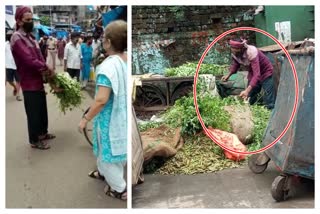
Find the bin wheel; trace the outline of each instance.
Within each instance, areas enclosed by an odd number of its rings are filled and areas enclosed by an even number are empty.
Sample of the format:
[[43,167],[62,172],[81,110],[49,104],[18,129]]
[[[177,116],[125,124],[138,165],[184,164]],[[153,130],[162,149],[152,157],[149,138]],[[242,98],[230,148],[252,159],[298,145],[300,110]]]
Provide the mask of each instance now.
[[268,163],[270,161],[265,162],[267,163],[262,164],[258,164],[257,159],[258,159],[260,154],[255,154],[251,156],[250,157],[248,161],[248,165],[250,170],[256,174],[260,174],[264,172],[266,169],[268,165]]
[[289,191],[286,187],[286,180],[289,179],[285,176],[282,175],[278,176],[274,179],[274,180],[271,187],[271,193],[273,198],[278,202],[285,201],[287,199]]

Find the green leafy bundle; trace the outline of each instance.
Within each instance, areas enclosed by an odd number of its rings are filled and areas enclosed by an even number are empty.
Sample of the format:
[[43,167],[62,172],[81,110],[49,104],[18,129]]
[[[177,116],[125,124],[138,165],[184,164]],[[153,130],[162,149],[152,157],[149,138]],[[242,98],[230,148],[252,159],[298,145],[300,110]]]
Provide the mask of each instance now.
[[[196,69],[198,64],[196,63],[192,63],[188,62],[188,63],[182,65],[178,67],[172,68],[167,68],[165,71],[165,76],[169,77],[174,76],[181,77],[190,76],[194,76],[196,72]],[[213,74],[211,75],[217,76],[222,75],[228,71],[229,65],[206,64],[202,64],[199,71],[199,74]]]
[[59,92],[52,90],[52,93],[58,98],[59,106],[60,110],[65,114],[67,110],[71,111],[73,109],[80,106],[84,98],[81,92],[81,87],[80,83],[76,80],[71,78],[68,73],[64,72],[62,73],[58,73],[53,79],[50,83],[50,85],[52,85],[57,88],[61,89],[61,91]]
[[[201,125],[199,121],[195,110],[193,97],[184,97],[176,101],[175,105],[171,108],[165,113],[165,117],[166,123],[175,128],[178,127],[182,127],[182,134],[193,135],[202,130]],[[236,101],[232,101],[232,98],[224,99],[217,97],[213,97],[208,94],[204,94],[201,98],[198,98],[198,107],[202,118],[206,126],[211,126],[211,127],[226,131],[231,131],[230,117],[229,113],[224,110],[223,107],[232,103],[236,103]]]

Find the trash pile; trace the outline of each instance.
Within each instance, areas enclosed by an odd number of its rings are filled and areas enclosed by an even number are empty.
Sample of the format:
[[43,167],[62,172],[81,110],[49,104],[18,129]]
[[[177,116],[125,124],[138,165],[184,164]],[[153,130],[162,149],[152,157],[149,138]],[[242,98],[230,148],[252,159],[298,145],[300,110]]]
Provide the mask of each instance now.
[[[144,169],[144,173],[175,174],[191,174],[213,172],[227,168],[233,168],[241,166],[244,162],[240,162],[246,156],[238,156],[224,151],[203,133],[201,125],[196,114],[193,101],[193,97],[183,97],[176,102],[175,105],[161,115],[163,119],[158,122],[152,121],[138,126],[142,137],[142,141],[144,141],[146,133],[150,133],[153,137],[154,145],[161,140],[161,134],[167,136],[167,142],[178,142],[168,135],[168,130],[180,130],[183,141],[183,146],[173,147],[174,151],[171,155],[164,157],[156,154],[152,159],[148,154]],[[225,137],[236,136],[233,142],[233,146],[237,147],[243,151],[253,151],[259,149],[261,141],[271,113],[269,110],[262,106],[255,105],[251,106],[233,97],[223,99],[206,95],[198,99],[199,109],[205,124],[213,132],[220,132],[220,136]],[[163,129],[165,123],[166,130],[162,131],[160,135],[155,135],[157,128]],[[229,140],[223,140],[220,142],[226,142]]]
[[[174,105],[164,112],[156,116],[157,120],[153,120],[149,122],[140,122],[139,128],[144,149],[144,157],[145,161],[144,168],[144,173],[177,174],[189,174],[213,172],[227,168],[239,167],[247,157],[233,153],[222,149],[205,134],[197,116],[195,109],[193,95],[192,93],[175,101]],[[229,96],[233,93],[234,85],[239,84],[244,85],[242,74],[235,76],[229,91],[224,91],[227,97],[221,95],[221,83],[217,89],[219,80],[216,79],[217,76],[225,74],[228,67],[223,65],[204,65],[201,66],[199,80],[197,86],[197,98],[198,108],[205,125],[214,137],[219,140],[219,143],[231,149],[238,151],[253,151],[259,149],[271,112],[263,106],[257,105],[250,106],[249,104],[236,96]],[[196,63],[187,63],[176,68],[170,68],[166,70],[165,76],[187,76],[194,75],[197,65]],[[153,151],[152,155],[147,149]],[[211,86],[213,81],[214,88]],[[177,139],[177,131],[179,136]]]
[[183,147],[178,151],[176,155],[172,157],[167,159],[159,158],[154,158],[144,166],[144,173],[151,174],[149,173],[166,175],[183,174],[191,174],[206,173],[215,172],[223,169],[230,168],[236,168],[242,165],[242,162],[236,162],[229,159],[225,158],[223,151],[219,146],[212,142],[210,138],[206,137],[204,133],[200,133],[193,136],[184,137],[185,141]]

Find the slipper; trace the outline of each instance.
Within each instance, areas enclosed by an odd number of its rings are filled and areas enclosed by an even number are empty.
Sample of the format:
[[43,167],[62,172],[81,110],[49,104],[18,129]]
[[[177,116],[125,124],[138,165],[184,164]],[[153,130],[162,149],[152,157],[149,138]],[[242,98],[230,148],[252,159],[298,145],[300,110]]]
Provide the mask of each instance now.
[[43,136],[41,136],[40,135],[39,140],[45,141],[43,140],[50,140],[56,138],[56,136],[52,134],[48,133]]
[[97,179],[104,181],[105,179],[103,175],[102,176],[98,170],[94,170],[92,171],[87,175],[92,178]]
[[44,150],[50,149],[50,145],[44,142],[40,141],[34,144],[31,144],[31,148],[37,149]]
[[115,198],[125,201],[127,200],[127,191],[126,189],[122,192],[121,193],[114,190],[108,185],[106,185],[104,189],[104,193],[109,196]]
[[16,100],[18,101],[22,101],[23,100],[19,97],[21,96],[16,96]]

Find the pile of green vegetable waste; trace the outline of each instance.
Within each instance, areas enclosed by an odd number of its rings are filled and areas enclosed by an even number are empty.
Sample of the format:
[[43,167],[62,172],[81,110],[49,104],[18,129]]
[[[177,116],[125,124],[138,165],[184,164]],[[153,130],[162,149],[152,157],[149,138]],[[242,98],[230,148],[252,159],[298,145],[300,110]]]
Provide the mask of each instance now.
[[[144,167],[144,173],[167,174],[190,174],[214,172],[228,168],[233,168],[241,166],[244,162],[235,162],[225,158],[222,149],[203,133],[202,128],[197,116],[194,105],[194,100],[192,94],[187,97],[183,97],[177,100],[174,105],[160,115],[164,120],[160,123],[152,122],[139,126],[140,131],[148,131],[149,128],[154,128],[164,123],[171,128],[181,127],[183,137],[185,142],[183,147],[179,150],[175,156],[164,160],[164,159],[155,158]],[[225,131],[231,132],[230,114],[224,108],[225,106],[250,105],[234,97],[228,97],[224,99],[210,95],[209,93],[200,94],[197,100],[200,113],[205,125]],[[254,127],[253,132],[252,143],[247,146],[248,151],[253,151],[260,148],[264,133],[268,123],[271,112],[263,106],[253,104],[250,108],[253,118]],[[176,69],[171,68],[166,70],[166,76],[176,75],[187,76],[195,72],[196,64],[189,63]],[[211,68],[215,67],[220,68],[213,72],[221,74],[227,69],[223,66],[211,65]],[[205,66],[202,68],[208,68]]]
[[[195,75],[198,64],[189,62],[178,67],[171,68],[167,68],[165,71],[165,76],[170,77],[174,76],[181,77],[189,76],[193,76]],[[199,74],[211,74],[215,76],[219,76],[225,74],[227,71],[228,73],[229,65],[225,65],[207,64],[202,64],[199,71]]]

